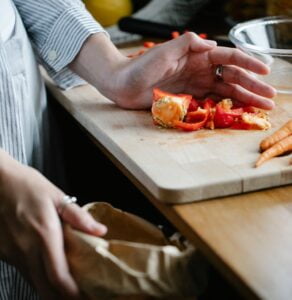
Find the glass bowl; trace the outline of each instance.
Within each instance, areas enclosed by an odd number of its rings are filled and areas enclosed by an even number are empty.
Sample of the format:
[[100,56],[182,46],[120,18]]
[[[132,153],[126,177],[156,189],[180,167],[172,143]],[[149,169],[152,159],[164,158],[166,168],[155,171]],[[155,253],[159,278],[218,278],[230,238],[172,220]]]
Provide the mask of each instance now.
[[284,16],[278,16],[274,17],[268,17],[249,21],[238,24],[231,29],[229,33],[229,37],[236,47],[249,54],[259,59],[268,65],[271,70],[270,74],[266,76],[258,76],[264,81],[275,87],[279,93],[287,93],[292,94],[292,17]]

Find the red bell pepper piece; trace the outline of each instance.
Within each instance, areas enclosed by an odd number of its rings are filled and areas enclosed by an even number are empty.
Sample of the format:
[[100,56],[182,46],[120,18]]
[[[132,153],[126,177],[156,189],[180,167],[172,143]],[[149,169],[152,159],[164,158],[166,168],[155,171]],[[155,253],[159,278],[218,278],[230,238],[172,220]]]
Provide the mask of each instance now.
[[203,121],[195,123],[188,123],[181,121],[174,121],[174,124],[175,128],[184,130],[185,131],[195,131],[201,129],[205,125],[206,121],[204,119]]
[[204,118],[201,121],[193,123],[189,123],[181,121],[175,121],[174,123],[174,127],[186,131],[195,131],[200,129],[204,127],[204,126],[208,120],[210,113],[211,106],[209,101],[206,101],[204,105],[205,112],[200,111],[192,112],[189,113],[189,118],[191,114],[192,116],[197,115],[195,116],[201,115],[199,116]]
[[217,104],[216,109],[214,116],[214,124],[215,128],[227,128],[231,126],[235,121],[235,117],[237,117],[241,115],[242,113],[239,115],[235,113],[236,114],[232,114],[232,111],[228,112],[223,109],[219,104],[218,106]]
[[207,112],[205,111],[207,110],[204,110],[200,109],[200,110],[188,112],[186,115],[185,120],[185,122],[190,123],[194,123],[202,121],[205,117]]
[[231,129],[240,130],[250,130],[252,129],[252,125],[247,123],[239,122],[237,123],[233,123],[231,127],[230,127]]
[[249,111],[254,111],[253,107],[249,106],[236,108],[235,109],[225,110],[224,109],[221,105],[216,105],[216,110],[214,116],[214,124],[216,128],[226,128],[231,127],[237,122],[238,124],[238,121],[243,113]]
[[192,98],[190,104],[188,108],[188,112],[192,112],[197,111],[197,110],[199,106],[198,101],[197,103],[196,99]]
[[200,107],[204,108],[205,104],[208,103],[210,107],[211,108],[216,106],[216,102],[212,99],[210,98],[206,98],[202,101],[200,101],[198,102]]
[[234,117],[230,115],[223,114],[219,116],[218,116],[215,111],[214,120],[214,127],[217,128],[227,128],[231,126],[234,122]]
[[207,39],[207,34],[205,33],[201,33],[197,35],[203,39]]

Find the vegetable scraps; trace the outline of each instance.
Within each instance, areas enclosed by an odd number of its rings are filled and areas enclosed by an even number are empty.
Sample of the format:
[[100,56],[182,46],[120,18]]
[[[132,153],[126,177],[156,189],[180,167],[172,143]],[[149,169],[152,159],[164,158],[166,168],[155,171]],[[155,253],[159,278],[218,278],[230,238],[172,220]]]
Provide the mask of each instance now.
[[236,106],[231,99],[222,99],[219,103],[215,103],[212,99],[208,98],[201,100],[197,100],[190,95],[186,94],[174,94],[155,88],[153,91],[152,115],[154,123],[162,127],[179,129],[185,131],[195,131],[204,128],[212,129],[219,128],[225,128],[247,130],[268,130],[271,126],[267,114],[264,112],[251,106],[239,106],[237,102]]
[[[290,120],[286,123],[279,129],[271,135],[261,141],[260,146],[260,151],[262,152],[257,161],[256,162],[255,166],[258,167],[264,163],[265,162],[272,158],[292,151],[292,120]],[[290,161],[291,165],[292,161]]]

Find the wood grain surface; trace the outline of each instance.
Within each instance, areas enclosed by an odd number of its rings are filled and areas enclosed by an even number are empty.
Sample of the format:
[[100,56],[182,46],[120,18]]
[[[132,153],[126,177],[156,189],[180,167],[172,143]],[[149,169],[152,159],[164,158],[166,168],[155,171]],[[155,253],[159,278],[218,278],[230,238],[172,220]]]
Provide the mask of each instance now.
[[208,256],[231,281],[236,284],[248,299],[256,297],[260,299],[287,300],[292,299],[292,186],[278,188],[214,200],[181,205],[177,205],[172,208],[172,215],[184,223],[184,233],[203,249]]
[[[155,155],[155,151],[174,147],[178,141],[183,141],[183,154],[177,159],[183,164],[187,164],[193,160],[199,161],[199,157],[192,157],[193,145],[200,145],[193,136],[197,135],[197,139],[207,140],[218,134],[214,132],[199,132],[194,134],[186,135],[176,132],[161,131],[153,127],[150,116],[148,112],[136,112],[122,111],[98,94],[96,90],[89,86],[85,86],[66,92],[62,92],[46,79],[50,89],[57,99],[81,125],[88,130],[103,150],[115,163],[136,185],[168,219],[214,263],[223,274],[233,282],[247,299],[292,299],[292,186],[287,186],[210,200],[178,205],[167,205],[159,200],[159,194],[154,180],[165,174],[156,160],[158,155],[161,160],[166,163],[160,152]],[[254,144],[251,149],[245,145],[247,137],[258,140],[268,133],[264,132],[241,132],[229,133],[228,131],[219,135],[226,142],[227,137],[234,137],[231,150],[225,145],[219,145],[226,150],[232,159],[236,159],[234,150],[243,148],[252,152],[242,161],[247,161],[251,166],[257,155],[257,148]],[[280,126],[283,121],[290,117],[292,97],[283,96],[277,98],[278,108],[271,115],[274,130]],[[283,178],[282,184],[291,182],[291,168],[288,164],[288,157],[282,157],[269,162],[261,172],[270,170],[276,167],[280,168],[276,178]],[[137,163],[141,154],[146,156],[142,159],[149,164],[142,172]],[[182,181],[180,177],[184,173],[180,171],[179,175],[171,173],[167,175],[171,182]],[[151,141],[152,149],[140,152],[145,139]],[[152,178],[147,178],[152,174],[147,174],[148,168],[155,168],[156,172]],[[270,180],[266,172],[263,178],[259,178],[254,182]],[[212,172],[212,168],[208,167],[204,172]],[[271,186],[281,183],[275,179],[277,184],[270,181]],[[168,163],[173,166],[173,161]],[[201,149],[201,155],[205,155]],[[250,185],[254,184],[250,179]]]
[[[154,126],[149,111],[129,111],[121,109],[100,94],[90,84],[67,91],[63,91],[53,88],[51,92],[59,99],[69,112],[127,168],[155,197],[161,201],[169,203],[181,203],[235,194],[292,183],[292,169],[289,165],[287,156],[274,159],[257,169],[253,167],[258,155],[258,146],[261,139],[292,117],[292,101],[285,97],[277,97],[277,108],[270,113],[273,127],[269,132],[259,131],[240,131],[223,129],[219,130],[203,130],[189,133],[176,130],[162,129]],[[54,87],[52,83],[47,79],[48,86]]]

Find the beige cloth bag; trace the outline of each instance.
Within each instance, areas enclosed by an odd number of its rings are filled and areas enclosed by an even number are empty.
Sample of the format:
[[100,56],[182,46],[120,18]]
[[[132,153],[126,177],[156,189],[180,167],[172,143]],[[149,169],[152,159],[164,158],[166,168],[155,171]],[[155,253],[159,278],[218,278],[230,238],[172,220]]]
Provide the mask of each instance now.
[[108,234],[102,238],[92,236],[74,230],[66,225],[64,229],[67,256],[72,274],[80,288],[89,299],[108,299],[117,295],[147,295],[157,297],[186,297],[197,295],[204,287],[206,282],[205,263],[192,246],[181,249],[171,244],[164,236],[160,230],[148,222],[136,216],[114,208],[107,203],[94,203],[85,205],[84,209],[88,210],[96,220],[108,226]]

